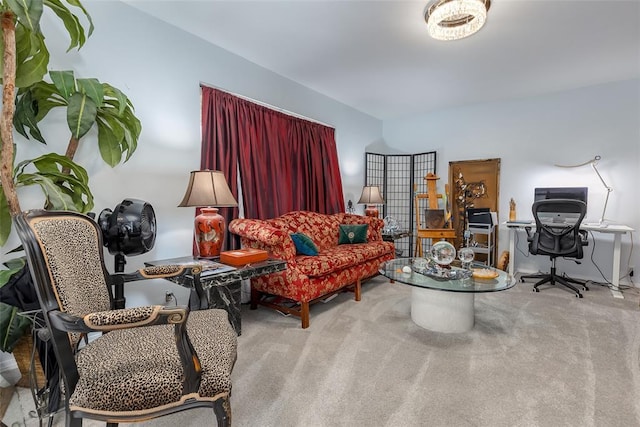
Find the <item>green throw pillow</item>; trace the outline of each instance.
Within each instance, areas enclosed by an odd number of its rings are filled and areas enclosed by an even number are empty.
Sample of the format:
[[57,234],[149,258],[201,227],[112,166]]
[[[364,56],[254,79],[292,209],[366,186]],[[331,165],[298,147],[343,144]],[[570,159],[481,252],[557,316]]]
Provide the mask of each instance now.
[[338,244],[346,244],[367,243],[367,236],[368,224],[347,225],[341,224],[343,225],[339,225],[339,240]]
[[310,237],[303,233],[292,233],[290,235],[296,248],[296,253],[299,254],[311,256],[317,256],[319,251],[318,248]]

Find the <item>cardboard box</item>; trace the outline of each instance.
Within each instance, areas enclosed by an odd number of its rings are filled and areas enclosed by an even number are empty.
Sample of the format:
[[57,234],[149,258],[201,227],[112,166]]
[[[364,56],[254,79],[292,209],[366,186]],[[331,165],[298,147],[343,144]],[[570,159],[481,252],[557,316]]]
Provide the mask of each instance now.
[[220,253],[220,262],[224,264],[236,266],[242,266],[247,264],[260,262],[268,259],[268,252],[263,250],[251,248],[238,249],[240,250],[225,251]]

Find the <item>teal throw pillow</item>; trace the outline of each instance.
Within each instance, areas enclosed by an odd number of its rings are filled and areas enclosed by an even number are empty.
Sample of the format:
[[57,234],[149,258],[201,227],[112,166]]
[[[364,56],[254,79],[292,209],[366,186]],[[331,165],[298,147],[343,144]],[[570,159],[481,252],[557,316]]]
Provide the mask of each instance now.
[[291,233],[290,236],[296,248],[296,253],[299,254],[311,256],[317,256],[319,251],[318,248],[310,237],[303,233]]
[[346,244],[367,243],[367,236],[368,224],[347,225],[341,224],[339,227],[339,240],[338,244]]

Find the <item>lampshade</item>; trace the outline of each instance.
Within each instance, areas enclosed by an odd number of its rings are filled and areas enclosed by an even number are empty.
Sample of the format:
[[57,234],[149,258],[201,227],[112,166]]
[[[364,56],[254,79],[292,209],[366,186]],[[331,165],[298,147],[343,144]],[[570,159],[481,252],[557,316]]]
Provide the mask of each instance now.
[[225,177],[221,171],[205,170],[191,171],[190,180],[182,202],[177,206],[182,207],[235,207],[238,205],[236,200],[230,190]]
[[425,19],[427,23],[430,36],[438,40],[455,40],[467,37],[478,31],[484,26],[490,6],[492,0],[434,0],[427,8],[425,15]]
[[192,171],[187,189],[182,201],[178,207],[203,207],[200,214],[195,217],[194,224],[194,233],[196,242],[197,254],[198,258],[214,258],[219,256],[224,241],[225,227],[224,217],[218,214],[218,207],[237,207],[237,202],[230,190],[225,177],[221,171],[201,170],[203,171]]
[[384,204],[384,201],[380,193],[379,187],[375,186],[364,186],[361,196],[357,204],[366,204],[365,215],[378,218],[379,216],[379,212],[375,204]]
[[361,196],[357,204],[384,204],[384,201],[380,193],[379,187],[375,186],[364,186]]

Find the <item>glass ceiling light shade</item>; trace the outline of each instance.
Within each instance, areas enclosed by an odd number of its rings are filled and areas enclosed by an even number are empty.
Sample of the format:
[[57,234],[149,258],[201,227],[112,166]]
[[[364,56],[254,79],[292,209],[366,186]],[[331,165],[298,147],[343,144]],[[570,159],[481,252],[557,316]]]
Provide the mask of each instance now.
[[179,207],[203,207],[200,214],[196,216],[194,221],[196,245],[199,258],[214,258],[219,256],[224,241],[225,225],[224,217],[218,214],[218,207],[236,207],[238,204],[231,192],[223,173],[219,171],[204,170],[200,171],[192,171],[187,189]]
[[429,4],[425,15],[425,19],[427,23],[430,36],[438,40],[455,40],[467,37],[477,32],[484,26],[490,6],[492,0],[437,0]]
[[379,217],[379,212],[375,204],[384,204],[384,201],[382,197],[378,186],[364,186],[361,196],[357,204],[366,204],[365,213],[366,216]]

